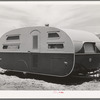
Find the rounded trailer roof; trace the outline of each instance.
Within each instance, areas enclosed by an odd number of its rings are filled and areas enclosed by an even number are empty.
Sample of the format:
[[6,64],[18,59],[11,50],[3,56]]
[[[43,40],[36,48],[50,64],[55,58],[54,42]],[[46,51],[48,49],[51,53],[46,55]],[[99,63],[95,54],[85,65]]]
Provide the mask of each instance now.
[[66,29],[61,29],[65,32],[67,32],[65,33],[69,35],[69,37],[73,40],[71,41],[76,41],[89,42],[100,42],[100,41],[97,36],[94,36],[96,35],[90,32],[80,30]]
[[8,35],[12,33],[15,34],[17,34],[15,33],[19,31],[21,35],[22,34],[28,34],[32,32],[33,30],[40,31],[40,32],[45,30],[46,31],[61,31],[61,29],[53,27],[43,26],[35,26],[31,27],[25,27],[14,29],[5,33],[4,35]]
[[29,33],[33,30],[36,29],[43,30],[47,29],[48,31],[54,29],[52,30],[57,30],[61,31],[61,30],[65,32],[71,39],[73,41],[77,41],[90,42],[100,42],[100,41],[97,36],[94,36],[96,35],[90,32],[80,30],[68,29],[61,29],[53,27],[39,26],[35,27],[25,27],[16,29],[6,32],[5,36],[6,35],[7,35],[11,33],[16,34],[16,31],[23,31],[22,34],[25,33],[23,34]]

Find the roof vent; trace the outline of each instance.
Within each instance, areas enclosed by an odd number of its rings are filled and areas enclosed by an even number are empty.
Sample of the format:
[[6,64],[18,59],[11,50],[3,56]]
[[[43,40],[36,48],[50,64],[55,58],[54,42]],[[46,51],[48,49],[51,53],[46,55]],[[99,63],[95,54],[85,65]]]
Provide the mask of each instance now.
[[49,27],[49,24],[45,24],[45,26]]

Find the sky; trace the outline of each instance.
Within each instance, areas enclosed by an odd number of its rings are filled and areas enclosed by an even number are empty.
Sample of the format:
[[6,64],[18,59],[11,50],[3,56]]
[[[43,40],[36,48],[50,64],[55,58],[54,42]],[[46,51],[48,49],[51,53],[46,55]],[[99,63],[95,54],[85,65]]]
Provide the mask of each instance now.
[[68,1],[60,2],[44,2],[26,1],[22,2],[18,1],[14,2],[10,1],[6,1],[4,2],[0,2],[0,36],[4,34],[4,33],[9,31],[13,29],[24,27],[41,26],[45,26],[43,25],[48,24],[52,27],[55,27],[63,29],[64,28],[69,29],[67,28],[75,29],[84,30],[92,32],[96,34],[100,33],[100,2],[96,3],[90,3],[84,2],[86,3],[72,2],[68,3]]

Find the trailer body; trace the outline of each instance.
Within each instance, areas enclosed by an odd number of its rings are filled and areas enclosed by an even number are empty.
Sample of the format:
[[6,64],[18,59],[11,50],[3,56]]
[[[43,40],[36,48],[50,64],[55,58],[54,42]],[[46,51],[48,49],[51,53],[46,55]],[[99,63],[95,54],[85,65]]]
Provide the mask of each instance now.
[[44,26],[45,27],[39,26],[37,27],[28,27],[12,30],[4,34],[0,39],[0,67],[9,70],[18,71],[31,73],[36,74],[52,76],[59,77],[65,77],[69,75],[80,75],[80,73],[85,75],[89,72],[94,71],[99,69],[100,63],[100,40],[93,34],[88,32],[75,30],[67,29],[62,29],[62,30],[57,28]]

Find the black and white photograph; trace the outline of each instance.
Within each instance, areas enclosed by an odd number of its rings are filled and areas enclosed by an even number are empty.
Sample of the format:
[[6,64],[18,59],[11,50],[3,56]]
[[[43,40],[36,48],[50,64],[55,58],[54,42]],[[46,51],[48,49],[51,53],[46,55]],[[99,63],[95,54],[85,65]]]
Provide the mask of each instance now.
[[70,1],[41,1],[0,1],[0,90],[37,90],[41,91],[46,90],[53,90],[55,94],[57,90],[61,94],[65,93],[62,91],[73,91],[80,90],[78,91],[86,90],[90,91],[91,90],[100,90],[100,1],[96,2],[92,1],[91,2],[81,1],[83,2],[74,1],[68,2]]

